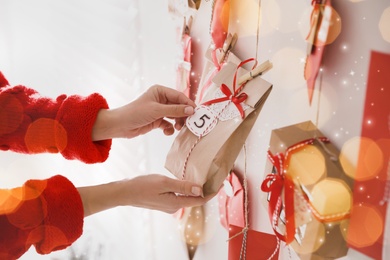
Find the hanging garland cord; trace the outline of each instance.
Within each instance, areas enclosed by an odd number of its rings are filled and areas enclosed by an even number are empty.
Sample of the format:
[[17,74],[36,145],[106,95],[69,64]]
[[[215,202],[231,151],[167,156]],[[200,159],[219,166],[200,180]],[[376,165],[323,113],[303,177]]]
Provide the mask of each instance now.
[[[238,233],[230,237],[227,241],[227,242],[233,239],[242,234],[243,234],[242,247],[241,245],[240,256],[239,260],[245,260],[246,258],[246,251],[247,241],[249,226],[249,206],[248,193],[249,187],[248,189],[247,174],[247,152],[246,145],[245,142],[243,147],[244,153],[244,177],[243,181],[244,195],[244,215],[245,227]],[[279,249],[280,245],[280,241],[277,237],[277,245],[274,251],[271,255],[267,260],[271,260],[277,253]]]
[[[243,234],[242,246],[241,247],[239,260],[246,260],[246,253],[247,241],[249,226],[249,205],[248,194],[247,171],[247,153],[246,146],[245,142],[243,148],[244,152],[244,177],[243,181],[244,191],[244,213],[245,227],[238,233],[230,237],[227,241],[231,240],[242,234]],[[259,0],[258,5],[258,16],[257,23],[256,42],[256,46],[255,55],[257,61],[258,59],[259,38],[260,30],[260,20],[261,4],[261,0]],[[280,245],[280,241],[277,237],[277,245],[274,251],[271,255],[267,260],[271,260],[277,253],[279,249]],[[214,5],[214,0],[213,1],[213,7]]]

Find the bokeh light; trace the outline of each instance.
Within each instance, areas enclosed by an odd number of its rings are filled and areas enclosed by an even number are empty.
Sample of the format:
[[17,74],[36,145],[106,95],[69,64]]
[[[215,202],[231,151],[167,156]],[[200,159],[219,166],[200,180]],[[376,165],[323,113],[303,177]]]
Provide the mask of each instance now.
[[[342,27],[341,17],[338,13],[334,8],[330,6],[326,6],[323,12],[323,16],[322,23],[319,25],[317,35],[317,40],[315,43],[316,46],[321,46],[330,44],[335,41],[335,40],[339,35],[341,31]],[[312,13],[312,7],[305,9],[299,23],[299,30],[302,37],[305,41],[310,31],[311,21],[310,21]]]
[[287,47],[280,50],[270,59],[273,64],[273,68],[269,72],[270,76],[274,76],[274,85],[279,85],[278,88],[295,89],[303,86],[307,83],[304,78],[304,62],[302,62],[302,58],[307,56],[301,49],[291,48]]
[[389,7],[385,9],[382,14],[379,23],[379,30],[383,39],[386,41],[390,43],[390,7]]
[[[299,30],[299,25],[300,17],[302,17],[304,11],[307,7],[307,3],[303,1],[287,1],[283,2],[283,6],[282,9],[276,1],[272,0],[273,1],[262,1],[263,13],[267,12],[266,18],[271,27],[278,31],[282,33],[290,33]],[[291,10],[300,10],[297,12],[291,12]],[[283,19],[287,17],[289,19]],[[295,21],[297,22],[290,22]]]
[[318,182],[320,178],[324,176],[326,172],[325,160],[322,154],[316,146],[312,145],[307,145],[305,148],[299,151],[292,153],[290,158],[288,170],[289,175],[290,175],[301,184],[306,186],[314,184]]
[[312,6],[308,6],[303,9],[304,10],[299,20],[298,24],[298,28],[301,36],[303,40],[305,40],[310,30],[310,25],[311,23],[310,18],[312,10]]
[[21,202],[21,200],[13,196],[10,190],[6,190],[0,189],[0,213],[1,215],[5,214],[9,214],[15,211],[15,210],[19,205]]
[[[272,32],[276,32],[275,31],[279,24],[281,19],[281,10],[277,2],[273,0],[269,1],[262,1],[261,5],[260,26],[260,33],[261,35],[265,35]],[[241,1],[236,1],[239,2]]]
[[244,36],[253,35],[257,35],[257,30],[260,25],[256,22],[259,21],[259,2],[250,0],[242,0],[238,1],[226,1],[231,2],[230,5],[231,6],[230,11],[230,16],[229,31],[237,33],[240,37]]
[[[220,224],[219,221],[219,216],[214,210],[218,210],[218,205],[216,206],[209,203],[208,207],[204,206],[200,206],[190,207],[185,208],[182,216],[179,222],[178,230],[183,241],[187,244],[195,247],[195,246],[206,243],[215,235],[216,229]],[[209,208],[212,206],[212,209]]]
[[324,10],[324,17],[322,20],[319,30],[317,38],[317,40],[315,43],[316,46],[321,46],[330,44],[334,42],[339,35],[341,31],[341,18],[337,11],[332,7],[330,6],[326,6]]
[[345,182],[342,181],[342,180],[330,178],[326,178],[318,183],[314,186],[311,192],[312,200],[311,202],[313,206],[321,216],[333,218],[341,214],[349,213],[352,203],[352,198],[351,191]]
[[353,216],[350,221],[348,229],[347,238],[348,243],[356,247],[364,247],[369,246],[375,243],[382,234],[384,226],[384,221],[382,217],[375,207],[367,204],[363,205],[354,205],[352,209],[351,215]]
[[325,228],[323,224],[314,219],[311,222],[306,225],[306,229],[305,229],[301,243],[298,243],[295,239],[291,244],[292,247],[296,253],[304,255],[312,253],[319,249],[324,243],[325,241]]
[[57,121],[52,119],[45,118],[41,118],[33,122],[28,128],[25,137],[25,142],[28,149],[30,153],[40,153],[47,152],[54,153],[62,151],[66,148],[67,144],[67,133],[63,126]]
[[[327,82],[323,80],[321,91],[317,86],[314,90],[312,104],[309,111],[308,106],[309,102],[308,97],[308,91],[306,86],[302,86],[299,90],[294,91],[289,97],[287,101],[285,110],[289,118],[294,118],[294,120],[302,121],[306,121],[308,117],[312,119],[314,123],[317,119],[317,111],[318,113],[318,124],[323,125],[331,119],[333,115],[333,111],[338,109],[337,101],[340,97],[333,87]],[[318,97],[320,97],[320,106],[318,109]],[[324,91],[326,88],[326,92]]]
[[20,204],[24,201],[28,200],[32,200],[38,198],[47,186],[47,181],[41,181],[39,182],[34,182],[33,187],[30,183],[21,187],[10,189],[0,189],[0,214],[8,214],[12,213],[19,208]]
[[186,210],[188,211],[182,223],[183,229],[183,238],[187,245],[187,249],[190,255],[195,253],[197,245],[199,245],[202,238],[204,234],[205,217],[204,212],[204,208],[201,206],[195,206]]
[[231,8],[230,7],[230,2],[232,1],[225,1],[223,5],[222,10],[220,16],[221,17],[214,17],[220,19],[222,25],[225,31],[228,31],[229,23],[230,12]]
[[339,159],[342,167],[345,173],[350,177],[360,181],[368,180],[376,177],[376,176],[383,166],[383,155],[382,151],[376,142],[368,138],[362,137],[355,137],[345,142],[340,152]]
[[[7,217],[8,221],[13,225],[21,229],[33,228],[39,226],[47,215],[47,204],[46,200],[39,198],[28,200],[22,201],[19,205],[17,209],[12,214],[8,214]],[[27,211],[30,214],[26,214]]]
[[345,241],[346,240],[347,240],[348,229],[350,220],[349,219],[345,219],[345,220],[340,221],[340,226],[339,224],[340,231]]

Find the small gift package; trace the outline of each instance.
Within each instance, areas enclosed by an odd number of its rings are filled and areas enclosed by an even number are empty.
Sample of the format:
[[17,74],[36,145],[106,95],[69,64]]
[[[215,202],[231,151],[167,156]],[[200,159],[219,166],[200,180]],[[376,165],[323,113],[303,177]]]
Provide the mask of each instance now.
[[279,242],[274,235],[250,229],[249,228],[246,232],[242,232],[242,227],[231,225],[229,227],[229,236],[230,238],[228,248],[228,260],[249,259],[256,259],[275,260],[279,259]]
[[266,169],[267,175],[261,186],[262,191],[266,192],[266,201],[273,230],[279,239],[291,246],[301,259],[335,259],[346,255],[348,249],[346,241],[347,228],[352,204],[352,195],[353,179],[346,175],[339,162],[339,151],[329,141],[311,122],[305,122],[281,128],[272,131]]
[[220,222],[223,227],[228,231],[230,225],[234,225],[239,227],[243,227],[246,225],[245,220],[245,207],[244,188],[241,184],[241,182],[237,175],[232,170],[225,179],[223,189],[220,189],[218,194],[219,214]]
[[242,185],[240,180],[233,170],[226,178],[224,182],[224,187],[219,191],[218,196],[220,219],[221,224],[228,232],[229,237],[228,242],[228,260],[247,259],[265,259],[274,260],[278,259],[279,253],[279,242],[277,238],[274,234],[269,234],[257,231],[249,228],[249,205],[247,191],[246,177],[244,177],[244,185]]
[[215,76],[212,81],[218,88],[207,93],[199,106],[195,110],[195,114],[187,118],[186,123],[175,139],[167,156],[165,166],[171,173],[180,179],[185,179],[203,186],[204,195],[214,194],[218,191],[226,177],[232,168],[235,161],[260,112],[260,111],[272,88],[271,84],[259,77],[241,82],[241,78],[249,73],[242,66],[246,63],[253,61],[253,59],[249,59],[237,65],[233,63],[226,64]]

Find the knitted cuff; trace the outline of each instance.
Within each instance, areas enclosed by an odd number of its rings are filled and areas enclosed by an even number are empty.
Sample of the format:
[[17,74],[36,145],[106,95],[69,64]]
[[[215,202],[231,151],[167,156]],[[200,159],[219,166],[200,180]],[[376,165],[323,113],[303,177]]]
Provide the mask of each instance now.
[[112,140],[105,140],[94,142],[92,140],[92,129],[98,113],[100,109],[105,109],[109,107],[105,99],[99,94],[95,93],[87,97],[75,96],[77,95],[70,96],[64,100],[57,114],[56,119],[63,128],[57,131],[57,144],[61,144],[64,143],[64,149],[59,151],[67,159],[77,159],[86,163],[104,162],[108,157],[111,146]]
[[[40,226],[32,231],[28,237],[34,241],[33,237],[37,236],[41,238],[39,242],[35,243],[36,251],[41,254],[47,254],[53,251],[63,249],[69,246],[82,235],[84,212],[81,198],[76,188],[69,180],[62,176],[58,175],[43,181],[46,182],[46,186],[42,193],[42,204],[43,212],[46,216]],[[26,185],[33,186],[38,184],[34,180],[26,183]]]

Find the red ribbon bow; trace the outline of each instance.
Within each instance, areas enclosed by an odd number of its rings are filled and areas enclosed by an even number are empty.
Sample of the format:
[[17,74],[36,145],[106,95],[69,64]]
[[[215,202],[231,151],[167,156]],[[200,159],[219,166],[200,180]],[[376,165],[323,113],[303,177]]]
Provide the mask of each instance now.
[[[248,97],[247,93],[242,92],[244,93],[239,94],[240,92],[244,87],[246,83],[246,82],[242,83],[239,88],[236,89],[236,81],[238,69],[248,62],[256,60],[254,58],[250,58],[240,63],[237,67],[236,71],[234,75],[233,84],[233,93],[226,84],[221,84],[220,89],[225,96],[226,97],[217,98],[203,103],[203,105],[209,105],[229,100],[234,104],[240,113],[242,119],[243,118],[245,117],[244,111],[241,105],[241,103],[245,101]],[[254,66],[252,67],[256,67],[257,61]]]
[[238,96],[236,90],[233,94],[230,90],[225,84],[222,84],[220,88],[221,90],[226,96],[208,101],[202,104],[206,105],[210,105],[216,103],[222,102],[224,101],[231,100],[235,105],[239,111],[242,119],[243,118],[245,117],[244,111],[241,105],[241,102],[245,101],[247,98],[248,97],[246,93],[241,93]]
[[[316,140],[323,142],[329,142],[328,138],[322,137],[318,138],[313,138],[302,141],[287,148],[285,154],[281,153],[274,155],[268,150],[268,158],[274,166],[277,172],[275,173],[268,174],[261,185],[261,190],[270,193],[269,208],[269,214],[273,229],[277,237],[288,244],[294,240],[295,232],[294,197],[295,187],[292,178],[287,173],[289,160],[292,153],[304,148],[304,146],[311,144]],[[279,218],[282,208],[282,203],[284,202],[285,217],[286,223],[286,230],[285,235],[279,233],[277,229]],[[282,200],[283,190],[284,192],[284,200]]]
[[[270,193],[269,210],[269,215],[272,223],[272,227],[277,237],[288,244],[294,240],[295,231],[294,200],[294,184],[290,176],[285,174],[284,169],[285,156],[281,153],[274,155],[268,150],[268,157],[276,169],[276,174],[268,174],[263,182],[261,186],[262,191]],[[280,234],[277,229],[279,217],[282,209],[282,196],[281,198],[284,189],[284,204],[286,224],[286,230],[285,235]]]

